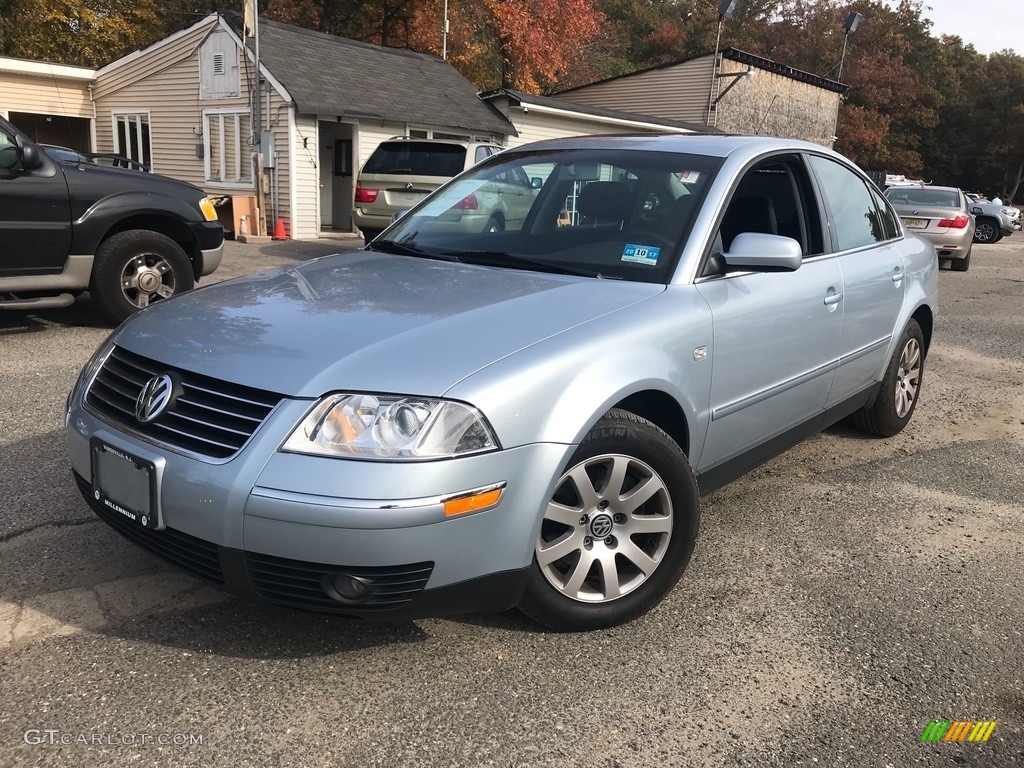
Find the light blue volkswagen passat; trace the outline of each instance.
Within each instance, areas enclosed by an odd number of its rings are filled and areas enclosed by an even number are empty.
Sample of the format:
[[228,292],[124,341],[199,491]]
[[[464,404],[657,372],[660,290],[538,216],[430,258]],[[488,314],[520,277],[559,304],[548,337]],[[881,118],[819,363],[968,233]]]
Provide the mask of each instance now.
[[[871,434],[892,436],[907,424],[917,402],[936,309],[937,257],[932,245],[905,233],[888,202],[854,165],[820,146],[766,138],[634,136],[562,139],[508,150],[459,176],[387,229],[370,247],[211,286],[144,310],[120,327],[87,364],[68,400],[67,443],[79,488],[96,513],[124,536],[188,572],[236,593],[291,606],[365,617],[403,618],[518,606],[537,621],[561,630],[592,629],[631,620],[657,604],[679,579],[691,555],[698,526],[699,492],[712,490],[812,433],[848,416]],[[533,202],[521,225],[466,234],[445,215],[467,198],[517,178]]]

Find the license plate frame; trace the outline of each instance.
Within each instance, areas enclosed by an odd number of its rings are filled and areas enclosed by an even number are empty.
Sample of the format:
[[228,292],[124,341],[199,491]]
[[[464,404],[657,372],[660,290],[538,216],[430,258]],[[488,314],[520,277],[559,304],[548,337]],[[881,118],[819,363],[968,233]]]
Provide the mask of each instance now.
[[906,227],[912,229],[925,229],[928,225],[929,219],[908,217],[910,218],[903,218],[903,222]]
[[157,530],[163,527],[158,505],[157,473],[155,464],[109,444],[94,437],[90,442],[92,492],[94,500],[133,525],[152,530]]

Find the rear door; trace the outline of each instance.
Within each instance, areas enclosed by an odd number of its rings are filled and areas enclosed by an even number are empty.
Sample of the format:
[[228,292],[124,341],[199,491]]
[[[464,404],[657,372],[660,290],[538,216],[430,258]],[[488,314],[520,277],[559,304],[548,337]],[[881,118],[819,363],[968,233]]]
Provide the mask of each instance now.
[[811,155],[808,160],[816,178],[829,215],[831,248],[837,254],[844,281],[843,300],[844,320],[840,352],[840,363],[827,406],[837,405],[862,392],[880,380],[887,362],[892,336],[903,304],[906,281],[904,264],[897,245],[900,232],[892,210],[863,177],[847,166],[829,157]]
[[68,188],[62,172],[55,162],[43,153],[43,167],[29,171],[23,170],[16,135],[7,123],[0,123],[0,277],[60,273],[69,254],[71,239],[71,214]]

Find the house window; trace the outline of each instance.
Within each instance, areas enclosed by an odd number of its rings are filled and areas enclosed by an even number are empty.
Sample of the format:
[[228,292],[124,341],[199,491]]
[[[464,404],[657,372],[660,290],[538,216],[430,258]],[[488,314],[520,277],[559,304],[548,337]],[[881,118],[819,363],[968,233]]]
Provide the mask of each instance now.
[[143,164],[147,167],[152,168],[151,159],[152,155],[149,118],[149,114],[114,114],[116,145],[116,152]]
[[226,112],[205,113],[204,139],[207,174],[206,181],[214,183],[248,185],[252,182],[251,137],[250,116],[248,112]]

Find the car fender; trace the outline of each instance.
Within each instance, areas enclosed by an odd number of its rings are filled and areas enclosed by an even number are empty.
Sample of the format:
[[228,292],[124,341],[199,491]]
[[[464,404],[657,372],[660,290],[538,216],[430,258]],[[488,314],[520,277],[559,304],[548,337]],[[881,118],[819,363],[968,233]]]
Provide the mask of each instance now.
[[[103,197],[92,204],[73,222],[72,253],[94,253],[111,230],[120,229],[119,225],[129,219],[139,220],[139,228],[152,228],[156,222],[163,222],[165,234],[178,233],[178,239],[193,239],[188,224],[203,220],[195,206],[182,198],[160,192],[148,192],[128,190]],[[146,219],[150,225],[143,224]]]
[[504,449],[536,442],[578,445],[601,416],[630,395],[654,391],[668,396],[677,404],[689,436],[691,464],[696,466],[708,423],[713,350],[711,310],[692,286],[672,286],[657,296],[550,337],[487,366],[452,386],[444,396],[473,404],[486,416]]
[[904,264],[906,284],[903,303],[881,369],[877,372],[876,381],[882,381],[892,357],[895,352],[904,328],[921,307],[927,307],[933,320],[938,312],[938,279],[939,263],[934,244],[918,236],[906,237],[900,249]]

